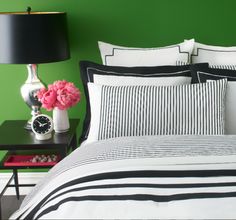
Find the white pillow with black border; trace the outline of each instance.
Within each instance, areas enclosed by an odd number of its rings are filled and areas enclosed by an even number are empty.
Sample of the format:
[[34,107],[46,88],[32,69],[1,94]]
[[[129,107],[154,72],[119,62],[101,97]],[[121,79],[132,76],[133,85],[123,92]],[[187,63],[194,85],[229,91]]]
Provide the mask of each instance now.
[[[235,135],[236,133],[236,95],[236,82],[230,81],[228,81],[226,96],[225,112],[225,134],[231,135]],[[213,81],[211,80],[207,80],[207,82]]]
[[161,47],[148,48],[144,48],[128,47],[115,45],[108,43],[103,42],[98,40],[98,44],[102,61],[104,65],[115,66],[126,66],[130,67],[135,66],[150,66],[173,65],[178,65],[183,63],[185,64],[190,63],[191,56],[194,45],[194,39],[190,39],[178,44]]
[[236,135],[236,70],[210,68],[205,66],[194,65],[193,67],[192,65],[193,71],[191,72],[192,74],[192,83],[202,83],[207,82],[213,80],[217,80],[221,79],[226,78],[228,83],[227,88],[226,96],[225,111],[226,115],[225,116],[225,134],[230,135]]
[[231,69],[236,69],[236,46],[227,47],[221,46],[208,45],[196,42],[195,41],[193,52],[191,57],[192,63],[198,63],[207,62],[211,68]]
[[[104,85],[118,86],[125,85],[133,85],[131,86],[138,85],[150,85],[161,86],[165,85],[166,86],[171,85],[175,85],[190,84],[191,82],[191,77],[181,76],[175,76],[174,75],[174,74],[177,75],[179,73],[178,72],[173,74],[173,77],[158,77],[160,78],[154,77],[144,77],[126,76],[122,76],[106,75],[102,75],[94,74],[93,77],[94,83]],[[179,72],[180,73],[183,73],[183,71]],[[167,74],[170,75],[170,73]]]
[[[189,83],[192,78],[192,71],[195,66],[204,67],[208,67],[208,63],[185,65],[174,66],[174,65],[163,66],[141,67],[128,67],[110,66],[98,64],[90,61],[79,61],[80,70],[80,74],[84,88],[84,92],[86,100],[86,112],[85,117],[83,123],[83,127],[79,141],[82,142],[87,139],[90,127],[90,123],[91,115],[87,82],[93,82],[97,80],[99,84],[124,85],[138,85],[163,85],[161,86],[184,84]],[[116,78],[111,78],[114,76]]]
[[91,111],[91,125],[87,141],[87,143],[106,139],[127,136],[165,135],[224,135],[225,112],[224,108],[227,79],[223,79],[205,83],[170,86],[114,86],[100,85],[93,83],[88,83]]

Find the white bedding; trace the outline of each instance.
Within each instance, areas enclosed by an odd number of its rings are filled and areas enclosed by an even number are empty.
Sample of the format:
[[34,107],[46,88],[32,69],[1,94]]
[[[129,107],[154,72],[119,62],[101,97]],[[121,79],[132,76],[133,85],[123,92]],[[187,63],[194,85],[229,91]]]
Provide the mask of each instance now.
[[127,219],[236,219],[236,136],[152,136],[119,138],[104,140],[89,144],[84,144],[51,169],[44,179],[40,182],[24,200],[19,210],[11,216],[11,219]]

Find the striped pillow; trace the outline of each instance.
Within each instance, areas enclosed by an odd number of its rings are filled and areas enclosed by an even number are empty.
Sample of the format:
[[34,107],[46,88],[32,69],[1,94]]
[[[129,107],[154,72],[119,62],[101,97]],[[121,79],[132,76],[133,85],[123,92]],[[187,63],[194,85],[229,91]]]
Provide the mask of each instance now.
[[211,65],[208,67],[215,69],[219,69],[232,70],[236,70],[236,65]]
[[112,86],[100,85],[92,83],[88,83],[91,109],[91,126],[88,138],[88,142],[124,136],[162,135],[220,135],[224,134],[224,107],[227,79],[223,79],[206,83],[188,85],[168,86]]
[[228,82],[227,89],[225,107],[225,134],[236,135],[236,119],[235,115],[236,109],[236,104],[235,100],[236,92],[236,70],[218,69],[211,68],[205,67],[201,67],[193,66],[192,77],[192,83],[201,83],[206,82],[212,80],[218,80],[226,77]]
[[147,66],[139,67],[125,67],[107,66],[99,64],[89,61],[80,61],[79,64],[80,70],[80,74],[84,88],[84,92],[86,100],[86,112],[85,117],[83,123],[83,127],[80,138],[79,142],[81,143],[87,139],[90,127],[91,115],[88,90],[87,83],[89,82],[99,84],[115,86],[134,85],[148,85],[163,86],[176,85],[190,83],[192,76],[192,71],[194,71],[194,67],[202,69],[208,67],[208,63],[202,63],[190,65],[172,66],[159,66],[145,67]]

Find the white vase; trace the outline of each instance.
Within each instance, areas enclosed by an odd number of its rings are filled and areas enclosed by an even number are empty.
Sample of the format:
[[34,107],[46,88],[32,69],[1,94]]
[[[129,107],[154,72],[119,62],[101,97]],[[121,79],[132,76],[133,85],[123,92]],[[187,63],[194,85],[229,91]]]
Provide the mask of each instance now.
[[54,129],[56,133],[61,133],[66,132],[68,131],[70,126],[69,123],[68,113],[67,110],[61,110],[57,108],[54,108],[53,111],[53,119]]

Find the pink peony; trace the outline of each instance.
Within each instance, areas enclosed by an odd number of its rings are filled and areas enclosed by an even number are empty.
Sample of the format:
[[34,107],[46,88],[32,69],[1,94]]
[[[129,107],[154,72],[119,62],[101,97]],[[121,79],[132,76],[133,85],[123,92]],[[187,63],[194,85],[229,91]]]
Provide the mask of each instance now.
[[68,83],[66,80],[59,80],[57,81],[56,81],[51,85],[56,91],[64,88]]
[[37,96],[39,100],[42,99],[43,95],[47,92],[47,89],[46,88],[42,88],[37,92]]
[[39,90],[37,94],[38,98],[42,103],[42,107],[46,108],[47,110],[51,110],[56,107],[57,107],[62,110],[68,109],[69,108],[77,104],[80,100],[81,95],[79,89],[75,87],[76,86],[72,83],[68,82],[64,80],[55,81],[53,84],[48,85],[48,89],[42,88],[44,89]]

